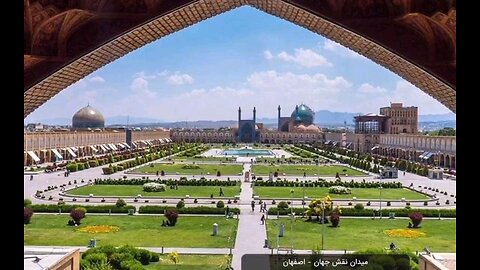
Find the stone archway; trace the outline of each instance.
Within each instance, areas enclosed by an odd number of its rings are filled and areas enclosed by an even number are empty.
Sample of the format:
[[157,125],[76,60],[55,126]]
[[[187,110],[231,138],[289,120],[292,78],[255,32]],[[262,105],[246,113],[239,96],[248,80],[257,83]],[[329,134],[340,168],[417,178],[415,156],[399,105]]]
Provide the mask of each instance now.
[[439,166],[442,167],[446,167],[445,164],[446,164],[445,160],[446,162],[446,158],[444,154],[440,154],[439,157]]
[[448,0],[425,1],[421,0],[340,1],[322,0],[317,1],[297,0],[189,0],[167,1],[138,0],[60,1],[48,0],[44,1],[24,0],[24,118],[41,105],[67,87],[101,67],[151,42],[208,18],[244,5],[248,5],[275,16],[282,18],[339,43],[363,55],[399,75],[439,101],[451,110],[456,112],[456,2]]

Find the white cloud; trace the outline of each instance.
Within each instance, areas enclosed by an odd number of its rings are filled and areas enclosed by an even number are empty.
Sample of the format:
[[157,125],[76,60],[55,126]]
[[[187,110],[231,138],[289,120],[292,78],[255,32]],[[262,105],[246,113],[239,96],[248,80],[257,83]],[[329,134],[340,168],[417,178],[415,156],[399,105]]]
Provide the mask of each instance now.
[[233,120],[237,118],[237,107],[242,106],[242,118],[251,120],[253,107],[257,107],[257,117],[276,117],[277,113],[276,106],[281,105],[283,109],[282,115],[289,115],[297,104],[304,102],[315,110],[322,109],[335,103],[337,96],[349,89],[352,84],[342,77],[334,77],[330,78],[323,74],[300,74],[289,72],[279,72],[273,71],[256,72],[249,75],[243,83],[233,86],[218,86],[210,88],[198,88],[177,94],[165,96],[159,94],[145,99],[145,93],[135,92],[123,99],[115,106],[122,108],[127,112],[131,112],[139,116],[157,118],[168,121],[217,120]]
[[260,72],[256,72],[250,75],[247,80],[253,87],[266,90],[272,89],[278,91],[282,90],[285,91],[296,91],[300,89],[307,90],[313,90],[325,93],[335,93],[339,91],[350,87],[351,83],[346,80],[342,77],[337,77],[333,79],[327,78],[324,74],[318,73],[312,75],[306,74],[297,74],[289,72],[281,73],[271,70],[270,71]]
[[161,73],[153,74],[147,74],[146,72],[142,71],[135,73],[134,76],[136,78],[142,78],[147,80],[150,79],[154,79],[158,77]]
[[266,50],[263,52],[265,59],[269,60],[273,58],[274,57],[270,51],[268,50]]
[[141,90],[148,89],[148,84],[149,84],[147,80],[146,79],[142,77],[137,77],[139,78],[136,78],[132,81],[131,86],[130,86],[132,90]]
[[380,106],[381,107],[389,106],[391,102],[398,102],[403,103],[404,106],[417,106],[419,109],[419,114],[439,114],[451,112],[450,110],[430,96],[405,80],[400,80],[396,82],[394,89],[388,89],[366,83],[359,86],[356,92],[350,93],[348,97],[345,97],[345,104],[341,105],[338,110],[351,112],[374,113],[379,113]]
[[363,83],[358,89],[359,92],[364,93],[372,94],[375,93],[384,93],[388,91],[384,88],[378,86],[374,86],[368,83]]
[[351,58],[356,59],[360,59],[365,58],[365,57],[335,42],[327,39],[324,43],[323,45],[323,49],[330,51],[334,53],[343,57]]
[[281,52],[274,57],[270,51],[264,51],[264,57],[270,60],[276,58],[288,62],[293,62],[302,66],[307,67],[313,67],[324,66],[331,67],[334,65],[329,62],[325,57],[309,49],[298,48],[300,49],[296,49],[293,55],[289,54],[284,51]]
[[176,74],[172,75],[167,78],[167,82],[170,84],[176,85],[191,84],[194,82],[194,78],[187,74]]
[[99,76],[94,76],[96,77],[89,78],[88,81],[94,83],[104,83],[105,81],[105,79],[103,77]]

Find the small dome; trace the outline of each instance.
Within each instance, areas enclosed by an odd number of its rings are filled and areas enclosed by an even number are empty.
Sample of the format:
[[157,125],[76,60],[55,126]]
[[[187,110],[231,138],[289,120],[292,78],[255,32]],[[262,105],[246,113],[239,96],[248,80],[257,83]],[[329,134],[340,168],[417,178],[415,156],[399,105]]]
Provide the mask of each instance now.
[[306,130],[306,128],[303,124],[299,124],[301,125],[295,126],[296,129],[302,131]]
[[301,104],[294,109],[290,117],[294,120],[295,124],[303,124],[306,126],[310,125],[313,123],[315,112],[314,114],[313,110],[306,105],[305,104]]
[[74,129],[91,128],[104,128],[105,124],[105,120],[102,114],[97,110],[89,105],[88,105],[75,113],[72,119],[72,126]]
[[318,126],[311,124],[313,125],[310,125],[306,127],[306,131],[318,133],[321,132],[320,128]]

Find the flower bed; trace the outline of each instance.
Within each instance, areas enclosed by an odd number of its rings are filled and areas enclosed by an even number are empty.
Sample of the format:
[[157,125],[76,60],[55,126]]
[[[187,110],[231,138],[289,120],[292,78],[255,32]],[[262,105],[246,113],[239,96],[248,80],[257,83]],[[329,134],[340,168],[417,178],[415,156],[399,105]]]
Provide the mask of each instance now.
[[398,237],[411,238],[415,238],[422,237],[426,235],[425,233],[418,230],[406,229],[392,229],[390,230],[385,230],[384,233],[389,236],[392,237]]
[[120,228],[116,226],[106,225],[94,225],[90,226],[87,226],[77,229],[78,232],[97,233],[103,233],[118,232]]
[[166,191],[166,186],[167,185],[153,182],[151,182],[143,185],[143,190],[147,192],[162,192]]
[[329,188],[329,193],[334,194],[351,194],[351,189],[347,187],[341,186],[333,186]]

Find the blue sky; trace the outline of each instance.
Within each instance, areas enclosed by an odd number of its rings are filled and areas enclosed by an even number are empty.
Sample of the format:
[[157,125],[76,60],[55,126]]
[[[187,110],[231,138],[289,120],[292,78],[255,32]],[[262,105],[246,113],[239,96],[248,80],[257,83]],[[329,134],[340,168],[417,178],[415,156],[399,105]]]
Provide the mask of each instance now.
[[242,7],[214,17],[156,41],[133,52],[111,63],[64,90],[33,112],[25,120],[25,124],[43,119],[63,117],[70,118],[78,110],[88,103],[99,110],[107,117],[126,115],[151,118],[166,121],[223,120],[236,119],[237,109],[240,105],[245,112],[257,106],[257,117],[276,117],[276,108],[280,103],[286,116],[296,105],[303,102],[315,110],[323,110],[369,113],[379,111],[379,107],[388,106],[390,102],[402,102],[408,106],[419,106],[419,114],[433,114],[450,112],[445,106],[390,71],[334,42],[291,23],[249,7]]

